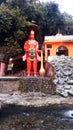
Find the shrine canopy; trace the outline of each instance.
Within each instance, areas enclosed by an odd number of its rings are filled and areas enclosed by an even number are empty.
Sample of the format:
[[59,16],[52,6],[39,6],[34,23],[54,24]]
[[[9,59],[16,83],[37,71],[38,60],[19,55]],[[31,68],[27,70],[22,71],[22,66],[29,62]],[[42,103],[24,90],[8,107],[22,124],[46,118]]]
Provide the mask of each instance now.
[[73,35],[60,35],[62,34],[58,35],[58,34],[54,36],[45,36],[44,39],[45,44],[47,41],[47,43],[52,42],[73,42]]

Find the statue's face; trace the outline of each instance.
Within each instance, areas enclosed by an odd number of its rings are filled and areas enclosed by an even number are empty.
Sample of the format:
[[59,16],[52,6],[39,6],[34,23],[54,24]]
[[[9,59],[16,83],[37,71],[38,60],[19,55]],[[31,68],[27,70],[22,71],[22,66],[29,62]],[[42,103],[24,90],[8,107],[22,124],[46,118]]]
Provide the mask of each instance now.
[[34,40],[34,34],[30,34],[29,38],[32,40]]

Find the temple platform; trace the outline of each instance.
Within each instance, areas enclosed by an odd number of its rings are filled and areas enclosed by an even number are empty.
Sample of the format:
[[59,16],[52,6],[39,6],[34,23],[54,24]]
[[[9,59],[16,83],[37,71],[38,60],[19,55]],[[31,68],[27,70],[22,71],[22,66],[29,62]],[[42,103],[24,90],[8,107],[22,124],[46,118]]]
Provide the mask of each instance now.
[[36,78],[32,76],[30,77],[18,77],[10,76],[6,76],[4,77],[0,77],[0,93],[4,93],[9,94],[15,91],[26,92],[41,92],[47,94],[51,94],[51,95],[56,93],[56,84],[55,86],[54,82],[52,78],[44,77],[38,77]]

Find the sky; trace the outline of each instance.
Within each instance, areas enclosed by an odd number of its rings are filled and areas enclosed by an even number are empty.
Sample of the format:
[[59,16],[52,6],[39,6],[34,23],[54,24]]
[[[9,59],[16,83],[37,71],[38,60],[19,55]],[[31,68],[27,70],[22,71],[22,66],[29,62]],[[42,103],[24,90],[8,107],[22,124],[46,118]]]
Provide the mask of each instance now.
[[40,0],[40,2],[46,2],[53,1],[57,3],[58,3],[60,11],[63,13],[63,12],[67,12],[68,14],[73,16],[73,0]]

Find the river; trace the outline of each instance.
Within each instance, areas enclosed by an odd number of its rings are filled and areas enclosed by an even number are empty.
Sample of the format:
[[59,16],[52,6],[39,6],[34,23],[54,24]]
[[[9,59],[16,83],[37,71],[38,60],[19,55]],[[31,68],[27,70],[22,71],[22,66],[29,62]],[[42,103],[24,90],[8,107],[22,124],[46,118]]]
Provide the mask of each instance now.
[[73,130],[73,111],[71,107],[71,109],[67,108],[61,108],[47,107],[37,108],[21,107],[15,106],[9,105],[11,106],[7,106],[1,109],[3,110],[0,110],[0,130]]

